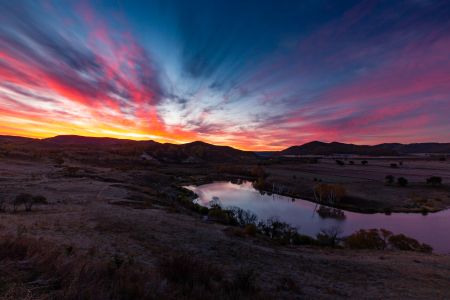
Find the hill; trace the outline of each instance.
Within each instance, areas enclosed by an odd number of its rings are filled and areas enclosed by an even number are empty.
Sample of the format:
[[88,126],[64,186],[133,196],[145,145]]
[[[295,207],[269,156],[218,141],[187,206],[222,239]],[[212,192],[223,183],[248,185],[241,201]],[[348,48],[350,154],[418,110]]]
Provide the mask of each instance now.
[[400,155],[404,154],[425,153],[450,153],[450,143],[417,143],[411,144],[389,143],[374,145],[359,145],[342,143],[336,142],[326,143],[318,141],[308,143],[298,146],[293,146],[279,152],[280,155],[320,155],[343,154],[370,155],[379,156]]
[[206,162],[237,161],[255,158],[254,153],[240,150],[225,146],[218,146],[199,141],[183,144],[159,143],[151,140],[141,141],[100,137],[89,137],[73,135],[63,135],[40,140],[36,139],[5,136],[0,136],[0,145],[8,145],[8,147],[20,147],[21,152],[33,150],[42,152],[49,151],[53,153],[59,152],[72,153],[76,153],[78,156],[84,152],[92,157],[94,152],[99,157],[105,157],[106,153],[124,157],[137,157],[145,153],[158,160],[164,162],[184,162],[188,163],[199,162]]

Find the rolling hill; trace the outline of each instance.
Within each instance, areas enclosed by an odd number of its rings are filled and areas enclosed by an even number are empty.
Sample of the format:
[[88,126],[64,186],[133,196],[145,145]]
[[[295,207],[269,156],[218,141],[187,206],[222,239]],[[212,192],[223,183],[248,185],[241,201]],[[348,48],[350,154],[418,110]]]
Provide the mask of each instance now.
[[411,144],[387,143],[376,145],[358,145],[335,142],[327,143],[316,141],[308,143],[298,146],[293,146],[279,152],[280,155],[320,155],[343,154],[370,155],[379,156],[400,155],[404,154],[425,153],[450,153],[450,143],[417,143]]

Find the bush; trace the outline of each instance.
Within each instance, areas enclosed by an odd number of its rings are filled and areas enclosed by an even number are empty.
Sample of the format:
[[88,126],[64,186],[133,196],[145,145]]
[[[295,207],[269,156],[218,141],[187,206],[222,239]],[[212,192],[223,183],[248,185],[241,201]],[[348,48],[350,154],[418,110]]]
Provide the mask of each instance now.
[[402,234],[394,235],[390,231],[383,229],[373,229],[365,230],[361,229],[346,238],[344,243],[346,247],[353,249],[368,249],[381,250],[389,248],[406,251],[414,251],[430,253],[433,251],[432,247],[426,244],[420,243],[416,240]]
[[209,211],[208,207],[203,206],[198,204],[199,203],[194,203],[193,208],[195,211],[203,215],[208,215]]
[[424,243],[420,243],[416,240],[412,238],[406,236],[402,234],[397,234],[399,235],[392,235],[389,239],[389,244],[394,248],[405,251],[415,251],[420,252],[431,253],[433,249],[432,247]]
[[250,224],[256,224],[258,219],[258,217],[253,213],[249,210],[244,210],[238,207],[231,207],[227,209],[230,213],[235,224],[236,225],[243,227]]
[[385,176],[385,182],[388,184],[393,184],[395,180],[395,177],[392,175],[389,175]]
[[316,240],[312,237],[306,235],[298,234],[293,237],[292,244],[297,245],[316,245],[318,244]]
[[345,165],[344,161],[340,160],[336,160],[336,163],[341,166],[344,166]]
[[345,219],[346,217],[344,211],[334,208],[321,205],[318,207],[317,212],[321,218],[326,218]]
[[336,184],[319,184],[314,187],[313,191],[314,193],[315,199],[317,202],[322,203],[326,200],[328,203],[332,203],[339,202],[346,195],[346,191],[344,187],[340,185]]
[[247,224],[244,228],[244,233],[250,236],[255,236],[257,232],[257,226],[254,224]]
[[230,218],[230,214],[229,211],[224,210],[220,207],[219,206],[215,206],[215,207],[210,208],[208,212],[208,217],[214,221],[224,224],[230,224],[232,220],[232,218]]
[[[6,237],[2,235],[0,245],[0,261],[5,262],[0,265],[0,273],[2,274],[0,296],[12,295],[11,299],[126,299],[130,300],[145,299],[153,299],[158,293],[152,285],[156,285],[151,273],[137,268],[125,260],[120,266],[112,264],[106,260],[92,261],[74,254],[68,256],[64,249],[39,239]],[[18,287],[23,287],[22,292],[26,291],[28,298],[24,298]],[[26,261],[26,268],[22,267]]]
[[36,204],[48,204],[48,202],[46,198],[47,197],[45,197],[41,195],[35,195],[37,196],[33,196],[33,202]]
[[387,239],[392,233],[386,230],[382,229],[380,230],[376,229],[364,230],[362,229],[349,236],[345,239],[345,246],[352,249],[374,249],[381,250],[387,247]]
[[442,178],[437,176],[432,176],[426,179],[427,184],[431,184],[432,186],[441,185],[442,183]]
[[209,206],[212,208],[222,208],[222,205],[220,199],[218,197],[214,196],[210,202],[209,200]]
[[364,160],[362,161],[361,162],[362,165],[367,165],[368,163],[368,161],[366,160]]
[[258,227],[259,231],[263,234],[276,241],[282,244],[290,244],[293,240],[296,235],[298,235],[297,229],[293,227],[287,223],[279,221],[277,218],[271,218],[265,221],[259,222]]
[[316,237],[317,241],[318,244],[323,246],[334,247],[338,246],[341,240],[341,237],[342,231],[339,227],[335,226],[333,226],[327,229],[321,229],[320,233],[318,233]]
[[16,207],[22,204],[24,204],[26,212],[27,211],[31,211],[31,210],[33,203],[33,196],[30,194],[26,193],[22,193],[18,195],[17,195],[14,201],[13,200],[14,211],[16,211]]
[[403,177],[399,177],[397,180],[398,185],[402,187],[403,187],[407,186],[408,182],[408,180],[407,179]]
[[392,168],[398,168],[398,165],[395,163],[391,163],[390,166]]

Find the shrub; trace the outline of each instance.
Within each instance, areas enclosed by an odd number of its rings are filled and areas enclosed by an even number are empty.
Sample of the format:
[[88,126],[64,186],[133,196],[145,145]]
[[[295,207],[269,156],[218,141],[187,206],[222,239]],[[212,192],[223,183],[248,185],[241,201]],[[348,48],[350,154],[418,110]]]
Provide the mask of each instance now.
[[398,185],[402,187],[404,187],[408,184],[408,180],[407,179],[403,177],[399,177],[397,180]]
[[390,166],[392,168],[398,168],[398,165],[395,163],[391,163]]
[[194,210],[203,215],[208,215],[209,211],[208,207],[203,206],[198,204],[199,203],[194,203],[193,208]]
[[212,208],[222,208],[222,205],[220,199],[218,197],[214,196],[210,202],[209,200],[209,206]]
[[354,161],[350,161],[348,162],[352,165],[354,165]]
[[[45,241],[28,238],[16,238],[2,236],[0,244],[0,259],[3,263],[0,267],[2,275],[0,296],[12,295],[11,299],[126,299],[130,300],[145,299],[153,299],[158,293],[153,286],[152,273],[138,269],[126,262],[118,266],[111,265],[108,261],[102,260],[94,262],[73,254],[68,257],[63,249]],[[28,298],[23,298],[24,293],[18,293],[18,287],[23,287],[28,293]],[[26,261],[26,268],[22,267]],[[30,282],[34,282],[32,288]]]
[[366,160],[364,160],[362,161],[361,162],[362,165],[367,165],[368,163],[368,161]]
[[433,249],[432,247],[424,243],[421,243],[414,239],[406,236],[402,234],[397,234],[399,235],[393,235],[389,237],[389,244],[394,248],[405,251],[416,251],[420,252],[431,253]]
[[344,187],[340,185],[336,184],[319,184],[315,186],[313,190],[316,201],[320,202],[321,203],[324,201],[331,203],[339,202],[346,195],[346,191]]
[[298,234],[297,229],[293,227],[287,223],[279,221],[277,218],[271,218],[265,221],[258,222],[258,228],[261,233],[278,242],[282,244],[288,244],[292,243],[294,237]]
[[293,237],[292,244],[297,245],[316,245],[318,244],[316,240],[312,237],[305,235],[299,234],[297,234]]
[[224,224],[230,224],[231,221],[230,214],[228,211],[222,209],[221,207],[217,206],[209,209],[208,213],[208,217],[214,221]]
[[27,211],[31,211],[33,204],[48,204],[46,197],[39,195],[34,196],[30,194],[26,193],[20,193],[22,194],[17,195],[13,202],[14,212],[18,208],[16,207],[22,205],[20,204],[24,204],[26,212]]
[[321,218],[327,218],[344,219],[346,218],[345,214],[342,210],[325,206],[322,205],[321,204],[317,210],[317,212]]
[[31,211],[31,210],[33,203],[33,196],[30,194],[26,193],[22,193],[18,195],[17,195],[14,201],[13,200],[14,211],[16,211],[16,207],[22,204],[24,204],[26,212],[27,211]]
[[431,184],[432,186],[441,185],[442,183],[442,178],[437,176],[432,176],[428,178],[427,178],[426,182],[428,183],[426,184]]
[[250,236],[255,236],[257,232],[257,226],[254,224],[247,224],[244,228],[244,233]]
[[37,196],[33,196],[33,202],[36,204],[48,204],[48,202],[46,198],[47,197],[45,197],[41,195],[35,195]]
[[392,175],[386,175],[385,178],[385,182],[388,184],[393,184],[395,180],[395,177]]
[[346,247],[353,249],[369,249],[382,250],[388,248],[406,251],[414,251],[430,253],[433,251],[432,247],[424,243],[420,243],[414,239],[401,234],[395,235],[391,232],[385,229],[373,229],[365,230],[361,229],[346,238],[344,243]]
[[230,213],[232,217],[234,222],[239,226],[244,227],[247,225],[252,224],[256,224],[258,219],[258,217],[253,213],[249,210],[244,210],[238,207],[231,207],[227,209]]
[[387,243],[386,238],[393,234],[385,229],[380,230],[376,229],[364,230],[362,229],[349,236],[345,239],[345,246],[352,249],[376,249],[381,250],[387,248]]
[[316,237],[317,241],[318,244],[324,246],[334,247],[338,246],[341,240],[341,237],[342,231],[339,227],[335,226],[333,226],[327,229],[321,229],[320,233],[318,233]]

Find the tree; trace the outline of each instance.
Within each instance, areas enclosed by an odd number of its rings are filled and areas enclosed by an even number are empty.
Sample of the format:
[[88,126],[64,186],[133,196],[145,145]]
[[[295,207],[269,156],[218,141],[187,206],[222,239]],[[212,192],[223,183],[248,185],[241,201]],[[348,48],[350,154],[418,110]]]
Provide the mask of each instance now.
[[432,186],[441,185],[442,183],[442,178],[437,176],[432,176],[428,178],[427,178],[426,182],[428,183],[426,184],[431,184]]
[[385,178],[386,183],[389,184],[393,184],[395,180],[395,177],[392,175],[387,175]]
[[16,207],[19,205],[24,204],[26,212],[27,211],[31,211],[32,206],[34,202],[33,200],[33,196],[29,194],[25,193],[20,193],[22,194],[17,195],[14,201],[13,202],[14,211],[16,211]]
[[407,179],[403,177],[399,177],[397,180],[398,185],[402,187],[404,187],[408,184],[408,180]]
[[329,203],[335,203],[340,201],[346,194],[345,188],[340,185],[336,184],[319,184],[315,186],[313,190],[316,200],[317,201],[321,203],[326,200]]
[[320,233],[316,234],[317,241],[321,244],[325,246],[335,247],[339,245],[340,241],[342,240],[341,236],[343,231],[342,231],[340,227],[336,226],[333,226],[327,229],[321,229]]

